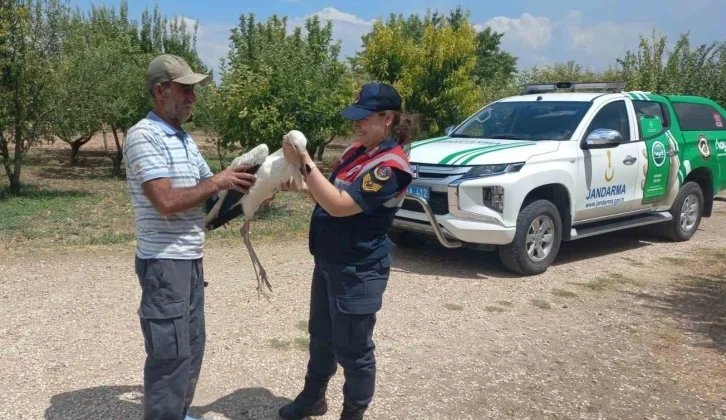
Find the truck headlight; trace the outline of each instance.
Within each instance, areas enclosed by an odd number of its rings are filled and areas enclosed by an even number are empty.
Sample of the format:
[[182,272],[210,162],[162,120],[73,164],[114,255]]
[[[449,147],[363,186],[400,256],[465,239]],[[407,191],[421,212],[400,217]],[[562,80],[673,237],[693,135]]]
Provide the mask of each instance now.
[[463,179],[469,179],[501,175],[506,173],[517,172],[524,166],[524,162],[520,162],[516,163],[501,164],[489,165],[481,165],[472,167],[468,172],[461,177]]

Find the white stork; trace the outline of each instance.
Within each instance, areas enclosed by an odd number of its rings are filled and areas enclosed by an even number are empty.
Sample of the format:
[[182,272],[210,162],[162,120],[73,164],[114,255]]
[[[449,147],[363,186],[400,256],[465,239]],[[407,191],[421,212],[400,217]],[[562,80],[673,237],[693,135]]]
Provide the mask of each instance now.
[[[293,180],[298,188],[303,188],[303,179],[299,167],[287,161],[284,157],[282,148],[269,156],[267,144],[261,144],[246,153],[234,159],[229,168],[247,164],[252,166],[247,172],[256,174],[256,181],[246,195],[236,190],[225,190],[211,197],[207,202],[208,212],[204,221],[207,230],[213,230],[227,223],[241,214],[245,216],[245,221],[240,231],[241,235],[248,250],[258,282],[257,291],[269,299],[267,292],[263,290],[263,285],[272,291],[266,272],[259,260],[249,239],[250,222],[262,202],[273,197],[281,188],[285,184]],[[308,141],[301,131],[293,130],[283,136],[283,140],[287,140],[299,151],[305,150]]]

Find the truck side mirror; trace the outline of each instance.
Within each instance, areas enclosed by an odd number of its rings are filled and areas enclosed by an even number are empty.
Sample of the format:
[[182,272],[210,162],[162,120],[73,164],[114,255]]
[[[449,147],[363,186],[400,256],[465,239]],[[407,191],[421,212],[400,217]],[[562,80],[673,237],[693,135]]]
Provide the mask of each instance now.
[[600,128],[594,130],[587,136],[582,145],[582,149],[598,149],[616,147],[622,142],[622,136],[620,132],[616,130]]

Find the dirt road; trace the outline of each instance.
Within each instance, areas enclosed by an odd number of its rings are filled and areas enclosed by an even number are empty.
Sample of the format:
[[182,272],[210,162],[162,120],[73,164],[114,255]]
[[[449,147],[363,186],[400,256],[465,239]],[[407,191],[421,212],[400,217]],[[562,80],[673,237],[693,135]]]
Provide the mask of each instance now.
[[[726,419],[726,203],[718,201],[712,219],[704,219],[699,232],[689,243],[662,243],[640,232],[630,231],[565,244],[556,265],[539,277],[517,278],[504,272],[495,257],[467,251],[395,250],[393,271],[375,333],[379,373],[371,419]],[[133,269],[133,249],[126,247],[27,253],[0,261],[0,383],[6,384],[0,398],[0,419],[139,419],[144,348],[135,312],[140,293]],[[304,241],[255,245],[275,289],[272,303],[257,299],[253,274],[244,247],[210,247],[206,255],[208,347],[193,414],[216,419],[275,419],[277,408],[294,397],[302,384],[306,359],[306,321],[312,263]],[[340,368],[328,392],[331,411],[322,419],[337,419],[341,402],[342,373]]]

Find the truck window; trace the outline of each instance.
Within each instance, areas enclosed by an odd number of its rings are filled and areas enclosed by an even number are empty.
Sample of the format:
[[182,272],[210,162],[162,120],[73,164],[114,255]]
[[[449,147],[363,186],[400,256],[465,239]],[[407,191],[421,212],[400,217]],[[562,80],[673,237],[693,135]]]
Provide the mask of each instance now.
[[590,106],[590,102],[582,101],[519,101],[515,102],[498,102],[490,105],[481,110],[450,135],[459,138],[484,138],[522,140],[569,140]]
[[674,102],[673,106],[680,124],[682,131],[708,131],[725,130],[726,120],[716,109],[709,105],[705,104],[701,104],[678,102]]
[[[638,122],[638,127],[641,139],[653,137],[661,134],[670,128],[670,115],[667,109],[663,103],[653,101],[637,100],[632,100],[635,109],[637,122]],[[651,118],[653,117],[657,117],[662,125],[662,130],[658,133],[644,133],[643,127],[640,121],[644,118]]]
[[625,102],[623,99],[606,104],[596,115],[585,132],[585,139],[593,131],[596,129],[608,129],[617,130],[621,134],[623,143],[624,142],[630,141],[630,123]]

